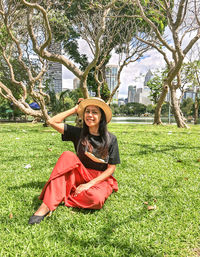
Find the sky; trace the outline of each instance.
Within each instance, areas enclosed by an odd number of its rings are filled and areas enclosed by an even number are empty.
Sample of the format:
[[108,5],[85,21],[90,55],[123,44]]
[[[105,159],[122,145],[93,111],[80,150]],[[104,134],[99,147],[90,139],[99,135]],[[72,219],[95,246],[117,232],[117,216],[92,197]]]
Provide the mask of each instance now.
[[[162,57],[156,50],[153,50],[148,52],[144,58],[134,63],[130,63],[128,66],[124,67],[124,68],[121,74],[121,84],[119,90],[119,98],[127,98],[128,94],[128,86],[133,85],[133,86],[142,87],[144,82],[144,78],[149,69],[153,72],[154,71],[159,68],[166,66]],[[63,66],[63,87],[72,89],[73,87],[73,79],[75,76],[68,70]],[[114,65],[118,64],[118,56],[114,53],[109,63]],[[87,52],[87,50],[84,51]]]
[[[164,61],[161,55],[155,50],[152,50],[147,52],[145,56],[140,60],[134,63],[130,63],[128,66],[124,67],[124,68],[121,74],[121,84],[119,90],[119,98],[127,98],[128,94],[128,86],[133,85],[133,86],[142,87],[144,82],[144,77],[150,68],[152,72],[159,68],[164,67],[165,65]],[[63,88],[68,88],[72,89],[73,87],[73,79],[75,76],[68,70],[63,66],[62,70],[63,84]],[[89,60],[93,57],[90,50],[87,44],[84,40],[80,40],[79,43],[79,48],[81,53],[86,53],[89,59]],[[111,58],[109,64],[114,65],[118,64],[118,55],[114,53]]]

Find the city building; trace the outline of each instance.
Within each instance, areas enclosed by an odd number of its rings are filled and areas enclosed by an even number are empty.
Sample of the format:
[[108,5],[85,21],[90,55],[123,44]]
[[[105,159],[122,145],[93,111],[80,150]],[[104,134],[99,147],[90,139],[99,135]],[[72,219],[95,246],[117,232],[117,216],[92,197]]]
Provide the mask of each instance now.
[[138,88],[137,87],[134,98],[134,102],[140,103],[146,105],[152,104],[152,101],[150,99],[150,95],[151,91],[149,87],[147,85],[148,81],[150,80],[153,75],[151,71],[149,69],[147,73],[148,74],[146,74],[143,86],[144,87]]
[[118,106],[125,105],[126,103],[125,104],[125,99],[121,98],[119,98],[118,101]]
[[192,98],[193,100],[194,102],[195,100],[195,96],[196,92],[195,94],[195,88],[187,88],[185,91],[182,99]]
[[[55,62],[48,61],[48,66],[47,77],[51,79],[51,84],[53,85],[51,89],[52,90],[56,93],[58,93],[62,91],[62,64]],[[59,43],[54,42],[49,46],[48,51],[52,53],[61,54],[61,44]]]
[[[111,93],[112,93],[115,88],[117,84],[117,78],[118,70],[118,66],[116,65],[107,65],[106,68],[106,81],[108,85],[108,87]],[[118,90],[113,97],[112,102],[113,103],[118,103]]]
[[128,103],[135,102],[136,88],[136,86],[129,86],[128,89]]
[[73,88],[74,90],[79,88],[80,86],[80,81],[76,76],[73,80]]
[[142,88],[138,88],[136,92],[135,98],[135,102],[136,102],[146,105],[152,104],[152,101],[150,99],[150,89],[148,88],[144,88],[144,87]]
[[[107,65],[106,68],[106,75],[105,73],[106,78],[106,82],[111,93],[112,93],[115,88],[117,84],[117,83],[118,65]],[[73,80],[73,90],[74,90],[80,87],[80,81],[76,76]],[[117,91],[113,97],[112,102],[118,104],[118,92],[120,91]],[[89,91],[89,95],[92,97],[96,95],[95,92],[91,91]]]
[[148,87],[147,84],[151,78],[152,78],[153,74],[150,69],[149,69],[145,77],[144,84],[144,88],[147,87]]
[[[78,89],[80,86],[80,79],[76,77],[73,79],[73,90]],[[93,97],[96,95],[95,92],[94,92],[91,90],[89,90],[89,94],[92,98]]]

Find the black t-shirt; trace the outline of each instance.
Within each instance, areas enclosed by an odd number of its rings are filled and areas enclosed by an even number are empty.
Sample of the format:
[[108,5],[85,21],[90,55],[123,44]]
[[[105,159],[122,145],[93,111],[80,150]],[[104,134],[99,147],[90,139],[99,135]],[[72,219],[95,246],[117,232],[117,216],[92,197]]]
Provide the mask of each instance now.
[[80,160],[86,168],[102,171],[106,170],[108,166],[108,164],[114,164],[112,165],[118,164],[120,163],[119,150],[116,136],[115,136],[109,132],[109,145],[108,154],[107,158],[102,158],[100,153],[96,150],[101,142],[101,137],[99,136],[95,136],[91,134],[89,134],[88,139],[93,148],[92,153],[89,152],[80,142],[80,137],[82,128],[80,128],[73,126],[65,124],[64,127],[64,134],[62,134],[62,140],[65,141],[72,141],[74,145],[77,155],[78,156]]

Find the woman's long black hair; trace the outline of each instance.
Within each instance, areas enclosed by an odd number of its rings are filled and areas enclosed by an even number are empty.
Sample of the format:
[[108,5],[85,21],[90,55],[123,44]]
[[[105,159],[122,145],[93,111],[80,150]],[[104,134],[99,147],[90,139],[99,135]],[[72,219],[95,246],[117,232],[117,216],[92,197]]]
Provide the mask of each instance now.
[[[99,134],[101,138],[101,143],[98,148],[98,152],[102,152],[101,153],[102,158],[106,158],[108,154],[109,140],[109,134],[107,129],[107,125],[106,118],[104,111],[99,107],[99,108],[101,112],[101,117],[99,125]],[[89,152],[92,152],[93,147],[92,146],[89,142],[89,137],[88,139],[89,133],[89,127],[88,127],[83,118],[83,128],[81,132],[80,141],[82,144],[88,147]]]

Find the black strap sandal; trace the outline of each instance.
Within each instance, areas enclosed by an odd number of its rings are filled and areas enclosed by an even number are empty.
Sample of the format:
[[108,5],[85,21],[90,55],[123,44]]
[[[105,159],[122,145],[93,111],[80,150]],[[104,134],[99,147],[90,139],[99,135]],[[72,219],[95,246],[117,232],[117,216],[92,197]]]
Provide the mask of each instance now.
[[50,217],[52,213],[52,211],[48,211],[45,215],[41,216],[36,215],[32,215],[29,220],[28,224],[32,224],[31,225],[35,224],[39,224],[46,216]]

